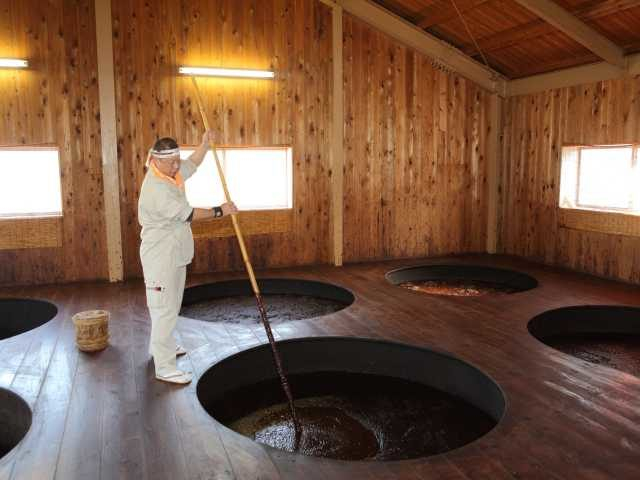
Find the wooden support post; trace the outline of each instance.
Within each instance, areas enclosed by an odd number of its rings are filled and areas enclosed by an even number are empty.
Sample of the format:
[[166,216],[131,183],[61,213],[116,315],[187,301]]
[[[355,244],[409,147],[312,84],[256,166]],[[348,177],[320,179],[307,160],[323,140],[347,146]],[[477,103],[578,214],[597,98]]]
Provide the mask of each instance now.
[[343,62],[343,12],[342,7],[335,5],[332,13],[333,71],[333,105],[331,147],[331,221],[333,264],[340,267],[343,262],[343,226],[344,152],[344,85]]
[[120,212],[119,171],[118,167],[117,148],[115,90],[113,56],[111,5],[111,0],[95,0],[95,13],[98,63],[98,77],[99,95],[103,185],[109,280],[114,282],[123,280],[123,262]]
[[501,98],[496,94],[491,94],[490,101],[488,142],[487,155],[487,204],[488,208],[487,223],[487,241],[486,248],[488,253],[494,254],[497,250],[498,203],[499,173],[499,167],[501,148]]
[[331,169],[331,194],[330,243],[333,265],[342,266],[343,262],[343,243],[344,239],[343,226],[343,215],[344,203],[343,199],[344,181],[344,96],[343,31],[343,8],[337,0],[319,0],[332,9],[332,55],[333,65],[332,94],[332,117],[330,161]]

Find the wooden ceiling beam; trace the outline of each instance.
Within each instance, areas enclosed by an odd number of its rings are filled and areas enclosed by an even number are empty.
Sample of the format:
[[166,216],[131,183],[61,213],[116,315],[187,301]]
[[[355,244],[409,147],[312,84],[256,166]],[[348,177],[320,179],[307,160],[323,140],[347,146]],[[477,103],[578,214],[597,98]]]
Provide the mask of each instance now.
[[626,56],[627,69],[623,70],[612,65],[607,62],[602,62],[570,68],[553,72],[535,75],[520,79],[509,81],[507,87],[507,96],[513,96],[531,94],[547,90],[568,87],[619,78],[626,76],[633,76],[640,75],[640,54]]
[[626,65],[624,55],[623,49],[612,42],[566,10],[551,0],[515,0],[515,1],[535,14],[593,52],[601,58],[611,64],[624,69]]
[[[511,28],[483,38],[477,39],[479,45],[484,53],[498,50],[512,46],[526,39],[530,39],[555,32],[555,27],[543,20],[538,19],[528,23]],[[595,4],[593,3],[570,10],[572,14],[584,20],[592,20],[640,6],[640,0],[604,0],[606,1]],[[474,44],[470,42],[460,47],[463,52],[468,55],[474,55],[478,53]]]
[[505,77],[499,73],[483,65],[449,44],[433,36],[409,22],[368,0],[320,0],[324,3],[340,5],[347,12],[419,52],[426,55],[455,72],[488,90],[504,95],[506,84]]

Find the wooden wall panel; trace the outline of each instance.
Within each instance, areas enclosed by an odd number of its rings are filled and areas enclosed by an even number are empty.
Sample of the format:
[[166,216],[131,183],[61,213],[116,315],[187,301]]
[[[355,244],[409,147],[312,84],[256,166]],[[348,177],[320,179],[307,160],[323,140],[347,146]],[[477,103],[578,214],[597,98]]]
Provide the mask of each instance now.
[[[331,10],[317,0],[158,0],[151,3],[144,0],[113,0],[114,41],[123,242],[126,277],[139,276],[141,272],[138,255],[139,233],[136,210],[147,150],[157,136],[175,136],[180,144],[198,144],[203,130],[190,80],[176,76],[178,64],[273,69],[278,73],[275,81],[199,79],[212,127],[219,133],[219,143],[254,145],[290,144],[293,148],[294,178],[294,213],[290,232],[247,236],[247,246],[256,268],[330,262],[330,240],[329,235],[331,96]],[[190,271],[198,272],[244,268],[234,237],[196,240],[196,256]]]
[[60,148],[63,206],[62,247],[50,248],[0,251],[0,283],[40,283],[94,279],[107,277],[101,165],[98,93],[96,77],[96,48],[93,0],[3,0],[0,5],[0,57],[28,58],[31,66],[28,71],[0,70],[0,145],[56,145]]
[[[258,145],[291,144],[294,152],[294,209],[287,232],[252,235],[247,240],[256,268],[325,263],[331,262],[330,213],[330,146],[332,102],[331,9],[317,0],[112,0],[118,147],[125,278],[140,276],[137,203],[147,149],[157,136],[174,135],[181,144],[198,144],[202,128],[189,79],[176,76],[178,64],[272,68],[278,73],[276,81],[200,80],[207,107],[221,143]],[[484,250],[486,231],[486,139],[489,129],[489,94],[465,79],[433,68],[429,60],[351,17],[345,15],[345,261]],[[54,0],[47,2],[9,0],[0,6],[0,55],[29,58],[33,67],[27,72],[0,72],[0,145],[51,144],[60,145],[64,204],[61,248],[0,251],[0,283],[29,283],[105,279],[107,272],[100,139],[96,49],[93,0]],[[192,272],[241,269],[242,263],[234,238],[198,238]]]
[[610,144],[640,142],[640,77],[619,79],[547,91],[537,94],[513,97],[505,101],[501,207],[500,248],[502,252],[518,255],[591,273],[640,283],[640,238],[560,227],[557,205],[559,192],[560,158],[562,144]]
[[489,125],[489,93],[461,77],[435,69],[428,58],[405,47],[350,15],[345,15],[344,27],[345,45],[345,162],[344,211],[345,262],[395,257],[407,257],[485,251],[487,216],[486,174]]

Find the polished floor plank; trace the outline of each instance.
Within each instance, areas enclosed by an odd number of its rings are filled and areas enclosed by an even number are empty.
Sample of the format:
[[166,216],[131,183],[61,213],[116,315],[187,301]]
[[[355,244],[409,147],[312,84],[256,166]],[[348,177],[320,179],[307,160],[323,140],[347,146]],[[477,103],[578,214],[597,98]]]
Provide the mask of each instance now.
[[110,347],[97,355],[107,366],[104,372],[104,384],[109,387],[104,392],[102,415],[102,429],[103,435],[100,470],[100,478],[137,479],[143,477],[145,469],[143,452],[144,446],[144,432],[138,402],[138,392],[135,379],[135,358],[132,341],[133,337],[133,327],[129,319],[131,308],[131,298],[129,290],[122,287],[118,293],[120,304],[104,307],[109,308],[111,316],[109,325]]
[[[357,301],[347,309],[319,318],[274,325],[276,339],[316,336],[356,336],[388,339],[447,351],[481,368],[502,386],[509,404],[504,419],[492,432],[471,444],[446,454],[404,462],[338,462],[289,454],[258,445],[218,424],[201,407],[196,396],[196,381],[184,389],[155,381],[148,351],[149,321],[142,282],[9,288],[0,290],[0,297],[22,296],[48,299],[60,307],[57,317],[45,326],[0,342],[0,385],[21,393],[34,409],[33,427],[23,442],[0,462],[0,479],[82,479],[86,478],[201,479],[423,479],[630,478],[640,478],[640,379],[605,367],[589,364],[543,345],[529,335],[525,326],[532,317],[548,309],[577,304],[617,304],[640,305],[640,288],[501,256],[467,256],[464,261],[524,270],[540,280],[539,288],[513,295],[468,298],[427,296],[389,285],[384,278],[384,272],[405,265],[458,262],[461,258],[378,262],[336,268],[314,267],[259,272],[258,276],[309,279],[331,282],[353,291]],[[191,353],[178,364],[200,376],[215,362],[267,340],[261,326],[220,325],[183,318],[179,320],[178,339]],[[111,312],[111,346],[97,355],[77,352],[71,316],[79,310],[105,308]],[[230,278],[245,278],[241,272],[190,277],[189,285]]]
[[66,295],[59,296],[65,301],[55,302],[59,309],[57,317],[51,321],[52,326],[60,325],[59,334],[43,384],[36,402],[31,430],[16,451],[16,463],[11,478],[20,479],[46,480],[55,478],[57,465],[68,416],[79,353],[75,346],[75,338],[74,327],[70,319],[72,314],[80,310],[80,295],[67,287],[62,287]]
[[[73,380],[73,385],[56,472],[56,478],[99,478],[102,459],[102,444],[104,436],[103,425],[103,417],[107,392],[118,385],[108,382],[107,371],[118,358],[116,348],[93,354],[79,353],[77,360],[77,364]],[[119,298],[117,287],[95,290],[83,285],[78,288],[78,296],[83,299],[82,310],[90,308],[85,302],[89,297],[97,309],[105,308],[108,303],[110,309],[117,313]],[[111,324],[118,324],[117,314]],[[112,421],[119,421],[116,416]]]

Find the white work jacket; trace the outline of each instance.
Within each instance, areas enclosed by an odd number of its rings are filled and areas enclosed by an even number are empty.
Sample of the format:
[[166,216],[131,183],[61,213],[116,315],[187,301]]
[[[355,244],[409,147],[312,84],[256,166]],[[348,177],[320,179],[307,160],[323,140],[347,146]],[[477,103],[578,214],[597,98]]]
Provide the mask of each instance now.
[[[141,189],[138,205],[138,220],[142,227],[141,236],[140,254],[145,281],[157,281],[166,278],[166,274],[171,274],[175,268],[187,265],[192,262],[194,251],[194,244],[189,219],[193,209],[187,201],[184,189],[156,175],[150,168],[146,174]],[[189,160],[183,160],[179,170],[184,180],[188,179],[196,171],[197,166]]]

